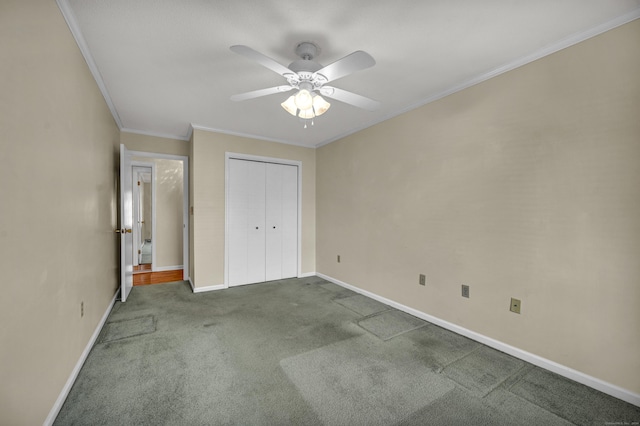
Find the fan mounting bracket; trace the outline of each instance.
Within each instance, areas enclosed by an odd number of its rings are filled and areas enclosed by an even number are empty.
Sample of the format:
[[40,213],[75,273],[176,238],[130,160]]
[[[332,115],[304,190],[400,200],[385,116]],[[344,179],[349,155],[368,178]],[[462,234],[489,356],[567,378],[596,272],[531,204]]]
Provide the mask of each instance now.
[[295,51],[296,55],[305,60],[311,60],[318,55],[320,51],[319,47],[315,44],[311,42],[301,42],[296,46]]

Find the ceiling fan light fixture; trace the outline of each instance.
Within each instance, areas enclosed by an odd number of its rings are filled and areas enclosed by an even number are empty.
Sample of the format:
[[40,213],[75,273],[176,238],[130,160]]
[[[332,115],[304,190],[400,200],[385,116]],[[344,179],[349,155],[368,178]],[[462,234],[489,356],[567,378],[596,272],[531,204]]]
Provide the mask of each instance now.
[[329,109],[331,104],[319,95],[317,95],[313,97],[313,109],[315,112],[315,116],[319,116],[323,114]]
[[291,95],[285,102],[281,103],[281,106],[289,113],[294,116],[298,115],[296,114],[298,109],[295,102],[295,95]]
[[300,89],[294,98],[295,104],[299,110],[306,110],[310,109],[313,105],[313,98],[310,92],[305,89]]
[[300,110],[297,116],[303,119],[311,119],[315,117],[316,115],[314,112],[313,108],[308,108],[310,109]]

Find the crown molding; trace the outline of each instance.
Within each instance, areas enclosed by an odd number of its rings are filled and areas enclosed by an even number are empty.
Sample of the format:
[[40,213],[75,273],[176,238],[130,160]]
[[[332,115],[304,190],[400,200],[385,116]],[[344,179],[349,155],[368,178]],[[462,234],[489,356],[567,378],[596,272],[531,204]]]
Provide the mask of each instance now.
[[191,123],[192,130],[198,130],[229,135],[234,136],[247,138],[290,145],[314,149],[314,146],[310,146],[300,143],[292,142],[288,140],[281,139],[275,138],[271,138],[253,134],[248,133],[236,132],[222,129],[218,129],[199,125]]
[[297,146],[309,148],[318,148],[351,135],[358,132],[463,90],[547,56],[630,22],[640,18],[640,7],[614,19],[581,32],[573,34],[553,44],[509,62],[421,100],[401,109],[388,114],[312,146],[283,139],[267,137],[249,133],[238,132],[198,125],[192,123],[185,136],[171,135],[148,131],[129,129],[123,127],[122,122],[110,96],[103,79],[85,41],[75,16],[67,0],[55,0],[98,86],[119,129],[125,132],[187,141],[191,139],[193,129]]
[[119,129],[122,130],[122,122],[107,89],[103,79],[91,54],[88,46],[83,36],[75,16],[67,0],[56,0],[56,2],[86,62],[90,71],[93,76],[114,119]]
[[403,114],[478,84],[507,72],[523,66],[542,58],[579,43],[640,18],[640,8],[636,8],[630,12],[615,18],[609,21],[584,31],[573,34],[557,42],[507,63],[494,69],[465,81],[457,85],[437,93],[406,107],[386,115],[376,120],[350,130],[335,137],[315,145],[316,148],[323,146]]

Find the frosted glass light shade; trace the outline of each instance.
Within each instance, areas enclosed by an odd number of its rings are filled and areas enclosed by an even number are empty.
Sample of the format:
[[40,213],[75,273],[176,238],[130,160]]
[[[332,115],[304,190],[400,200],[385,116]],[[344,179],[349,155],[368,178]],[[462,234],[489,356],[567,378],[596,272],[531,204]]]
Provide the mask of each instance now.
[[305,89],[301,89],[295,96],[295,105],[301,110],[307,110],[311,108],[313,104],[313,99],[311,93]]
[[313,108],[309,108],[309,109],[299,111],[298,117],[305,119],[310,119],[315,117],[317,115],[315,114],[314,113]]
[[296,116],[297,112],[297,107],[295,103],[295,95],[291,95],[285,102],[281,103],[281,106],[289,113],[294,116]]
[[323,114],[329,109],[330,105],[330,103],[325,100],[320,95],[316,95],[313,99],[313,107],[316,116],[319,116]]

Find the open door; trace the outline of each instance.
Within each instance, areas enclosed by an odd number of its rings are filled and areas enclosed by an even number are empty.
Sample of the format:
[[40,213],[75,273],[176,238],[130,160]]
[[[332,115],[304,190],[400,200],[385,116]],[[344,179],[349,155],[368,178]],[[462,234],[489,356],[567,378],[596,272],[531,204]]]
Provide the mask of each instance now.
[[132,185],[131,158],[124,144],[120,144],[120,216],[121,260],[121,301],[125,302],[133,286],[133,236],[132,232],[133,224],[133,202]]

